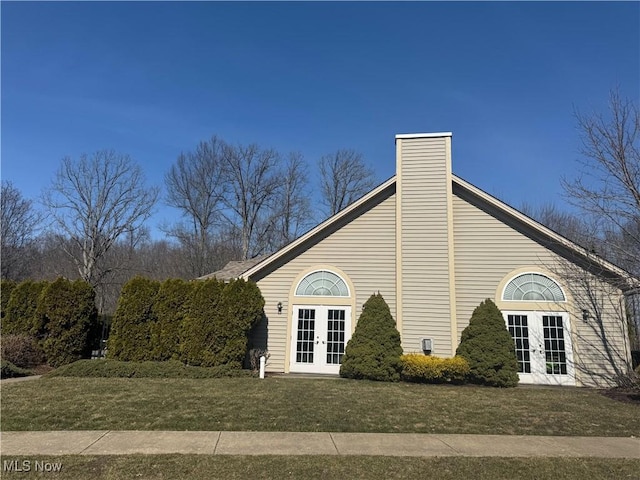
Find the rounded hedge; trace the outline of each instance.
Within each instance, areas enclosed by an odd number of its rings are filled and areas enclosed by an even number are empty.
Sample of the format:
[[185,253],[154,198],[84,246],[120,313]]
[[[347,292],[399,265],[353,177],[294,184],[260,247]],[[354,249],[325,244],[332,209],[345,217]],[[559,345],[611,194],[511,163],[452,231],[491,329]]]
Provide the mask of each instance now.
[[359,318],[353,335],[347,344],[340,369],[340,376],[347,378],[376,380],[377,381],[400,381],[400,358],[402,351],[400,335],[397,329],[389,308],[383,297],[379,293],[371,296],[363,306],[363,310]]
[[508,331],[502,314],[493,301],[487,299],[474,310],[468,326],[462,332],[461,341],[456,354],[468,360],[470,371],[467,380],[471,383],[499,387],[515,387],[518,383],[518,366],[515,351],[514,341]]

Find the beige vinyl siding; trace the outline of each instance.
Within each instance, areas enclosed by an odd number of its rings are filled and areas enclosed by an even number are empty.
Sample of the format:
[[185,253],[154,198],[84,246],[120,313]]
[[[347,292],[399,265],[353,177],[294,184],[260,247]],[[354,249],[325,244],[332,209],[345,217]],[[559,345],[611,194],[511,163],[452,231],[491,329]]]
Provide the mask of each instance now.
[[[458,342],[462,331],[467,325],[473,310],[483,299],[490,298],[499,303],[501,299],[496,299],[496,290],[507,274],[521,267],[539,266],[542,271],[559,272],[563,261],[558,255],[458,196],[453,195],[453,214],[455,254],[455,275],[457,310]],[[582,385],[591,386],[608,384],[617,369],[623,368],[627,355],[627,342],[620,319],[620,291],[612,289],[609,285],[591,278],[603,292],[611,290],[607,295],[602,295],[606,300],[602,306],[602,326],[583,322],[581,314],[582,308],[592,309],[579,299],[579,291],[566,284],[562,278],[554,276],[573,301],[564,306],[569,313],[573,336],[573,348],[577,382]],[[602,337],[608,338],[609,342],[603,342]]]
[[[264,333],[268,332],[268,348],[270,355],[267,367],[267,371],[284,371],[286,352],[288,345],[288,322],[292,307],[289,303],[289,296],[297,278],[302,272],[318,265],[332,266],[342,270],[352,283],[355,290],[355,310],[352,314],[354,328],[363,304],[371,294],[379,291],[388,303],[395,319],[396,306],[395,295],[395,194],[392,194],[370,209],[346,225],[263,278],[258,279],[257,283],[266,301],[265,310],[267,318],[267,328]],[[283,313],[278,315],[276,306],[278,302],[283,302]],[[331,304],[325,300],[319,296],[318,304]]]
[[451,355],[448,228],[447,209],[447,184],[448,180],[446,138],[442,137],[401,139],[399,165],[402,184],[399,189],[401,226],[400,241],[402,252],[400,264],[402,297],[402,343],[405,352],[420,351],[420,338],[430,337],[434,342],[434,355]]

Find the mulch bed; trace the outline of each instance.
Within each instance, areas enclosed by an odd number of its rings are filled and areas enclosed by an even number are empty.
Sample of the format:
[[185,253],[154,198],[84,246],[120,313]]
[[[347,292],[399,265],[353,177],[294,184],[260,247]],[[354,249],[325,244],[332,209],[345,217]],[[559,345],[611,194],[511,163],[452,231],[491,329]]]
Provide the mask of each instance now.
[[636,389],[611,388],[612,389],[602,390],[601,392],[603,395],[614,400],[633,404],[640,405],[640,391]]

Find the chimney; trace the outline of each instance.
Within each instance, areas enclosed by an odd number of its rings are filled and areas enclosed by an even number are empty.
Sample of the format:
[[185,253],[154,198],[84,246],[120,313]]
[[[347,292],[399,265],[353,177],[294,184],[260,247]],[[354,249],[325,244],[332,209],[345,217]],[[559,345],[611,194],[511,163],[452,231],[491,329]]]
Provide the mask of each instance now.
[[396,134],[396,242],[397,322],[405,352],[421,351],[421,339],[428,338],[433,340],[432,354],[448,357],[455,354],[456,336],[453,240],[451,155],[451,133]]

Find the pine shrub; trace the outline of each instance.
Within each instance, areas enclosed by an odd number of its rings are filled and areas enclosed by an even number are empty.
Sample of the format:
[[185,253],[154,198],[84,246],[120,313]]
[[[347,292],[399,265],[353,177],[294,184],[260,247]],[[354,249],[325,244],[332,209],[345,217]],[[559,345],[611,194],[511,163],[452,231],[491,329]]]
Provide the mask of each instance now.
[[188,300],[194,284],[178,279],[168,279],[161,284],[157,293],[153,307],[153,312],[156,322],[152,324],[151,331],[152,359],[156,361],[175,360],[180,359],[180,335],[184,320],[189,308]]
[[[16,281],[2,279],[0,283],[0,320],[3,321],[6,315],[7,307],[10,297],[11,293],[17,285]],[[4,331],[4,329],[1,330]]]
[[402,353],[401,340],[389,308],[382,296],[378,293],[371,296],[363,306],[363,310],[359,318],[353,335],[347,344],[340,369],[340,375],[347,378],[376,380],[377,381],[400,381],[400,357]]
[[30,370],[21,368],[6,360],[2,359],[0,362],[0,377],[1,379],[22,377],[34,374]]
[[219,354],[219,364],[225,364],[242,365],[248,350],[248,339],[251,329],[258,324],[264,315],[264,308],[265,302],[258,287],[254,282],[237,279],[226,283],[223,290],[222,305],[224,316],[220,316],[221,323],[216,326],[221,340],[221,348]]
[[416,353],[402,355],[400,359],[402,368],[401,373],[402,380],[410,382],[421,383],[453,383],[458,384],[464,382],[470,370],[468,362],[463,357],[457,356],[450,358],[444,358]]
[[189,366],[175,360],[171,360],[159,362],[152,361],[130,362],[100,359],[102,360],[81,360],[54,370],[45,376],[50,377],[83,377],[124,378],[195,378],[252,377],[252,372],[223,365],[209,368]]
[[216,279],[209,279],[195,284],[190,298],[189,310],[184,320],[181,338],[181,359],[190,365],[211,367],[225,364],[235,367],[240,367],[247,352],[248,336],[250,329],[260,321],[263,315],[264,300],[256,284],[240,279],[225,283]]
[[160,286],[159,282],[137,276],[133,278],[124,285],[112,321],[107,351],[107,358],[125,361],[137,361],[150,360],[152,356],[151,333],[156,320],[153,310],[154,302]]
[[36,282],[28,280],[17,284],[11,291],[6,308],[5,316],[2,320],[2,334],[23,334],[35,336],[40,339],[44,335],[43,326],[37,314],[37,310],[41,294],[49,282]]
[[518,382],[518,368],[513,339],[509,333],[502,315],[493,301],[487,299],[474,310],[468,326],[464,329],[456,354],[463,357],[468,361],[470,368],[468,379],[470,383],[499,387],[515,387]]
[[218,364],[215,353],[217,341],[217,336],[215,324],[219,323],[220,309],[222,301],[222,291],[225,283],[213,278],[195,284],[190,296],[188,312],[184,319],[180,339],[181,358],[186,364],[197,366],[212,366]]
[[94,330],[97,322],[97,311],[95,305],[95,293],[89,284],[81,280],[77,280],[73,282],[63,278],[58,278],[43,290],[37,310],[37,314],[45,332],[42,346],[48,362],[51,366],[56,367],[75,361],[90,354],[90,332]]

